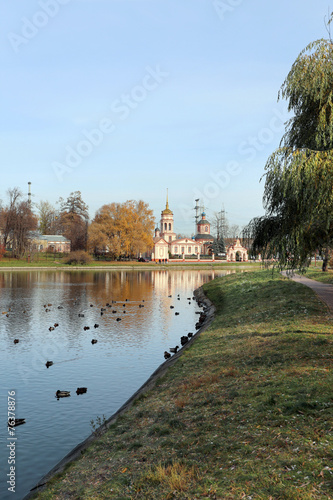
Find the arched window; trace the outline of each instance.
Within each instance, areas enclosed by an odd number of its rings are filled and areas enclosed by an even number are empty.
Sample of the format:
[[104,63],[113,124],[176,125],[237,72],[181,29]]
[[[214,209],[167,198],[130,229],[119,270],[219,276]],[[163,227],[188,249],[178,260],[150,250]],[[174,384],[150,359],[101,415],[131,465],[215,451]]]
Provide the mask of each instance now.
[[169,223],[169,230],[171,230],[171,223]]
[[205,226],[205,232],[208,232],[208,226]]
[[164,224],[164,229],[167,230],[167,223]]

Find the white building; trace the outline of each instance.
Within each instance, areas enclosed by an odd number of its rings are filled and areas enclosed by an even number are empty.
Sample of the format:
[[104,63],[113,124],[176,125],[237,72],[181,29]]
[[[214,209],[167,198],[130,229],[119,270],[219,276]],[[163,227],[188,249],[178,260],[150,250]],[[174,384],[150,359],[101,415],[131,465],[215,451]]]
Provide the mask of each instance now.
[[166,207],[161,213],[160,227],[155,228],[154,246],[152,254],[152,260],[159,261],[169,260],[170,256],[176,258],[194,258],[199,259],[201,255],[206,255],[211,254],[210,245],[214,241],[214,237],[210,233],[210,223],[206,220],[206,216],[204,212],[202,214],[202,218],[197,224],[197,234],[192,238],[183,238],[177,239],[174,230],[174,225],[173,212],[169,209],[168,198],[166,202]]

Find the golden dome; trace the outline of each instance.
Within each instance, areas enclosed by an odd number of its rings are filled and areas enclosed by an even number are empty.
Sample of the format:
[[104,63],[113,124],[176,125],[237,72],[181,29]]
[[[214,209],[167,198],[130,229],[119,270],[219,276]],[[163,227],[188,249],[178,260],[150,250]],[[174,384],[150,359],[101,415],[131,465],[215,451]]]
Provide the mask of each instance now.
[[168,196],[168,191],[167,191],[166,208],[160,213],[163,215],[173,215],[173,212],[169,209]]

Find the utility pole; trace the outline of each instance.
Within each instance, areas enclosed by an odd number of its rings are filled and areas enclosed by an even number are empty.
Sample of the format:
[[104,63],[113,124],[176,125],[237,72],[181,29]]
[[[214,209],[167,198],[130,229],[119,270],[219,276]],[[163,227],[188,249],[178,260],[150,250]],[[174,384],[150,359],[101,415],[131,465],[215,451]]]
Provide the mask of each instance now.
[[223,207],[220,211],[216,213],[216,225],[217,239],[220,239],[221,237],[225,238],[226,236],[226,220],[225,211]]
[[197,199],[195,200],[196,204],[196,207],[195,205],[194,209],[196,213],[195,218],[195,230],[194,234],[197,234],[197,226],[199,219],[199,214],[200,206],[198,205],[199,199]]
[[29,180],[28,185],[28,204],[31,209],[31,183]]

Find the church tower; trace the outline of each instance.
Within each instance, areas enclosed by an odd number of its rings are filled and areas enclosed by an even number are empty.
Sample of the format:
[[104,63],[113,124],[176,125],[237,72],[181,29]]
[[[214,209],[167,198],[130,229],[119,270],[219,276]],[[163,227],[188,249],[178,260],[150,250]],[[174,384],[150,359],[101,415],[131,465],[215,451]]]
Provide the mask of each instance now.
[[173,212],[170,210],[168,200],[168,193],[167,191],[166,208],[161,212],[161,216],[160,227],[161,227],[160,236],[169,243],[170,242],[176,239],[176,234],[172,231],[174,231],[174,227]]
[[197,223],[197,234],[195,238],[196,239],[205,239],[212,238],[210,234],[210,224],[207,219],[206,221],[206,215],[203,211],[201,220]]

